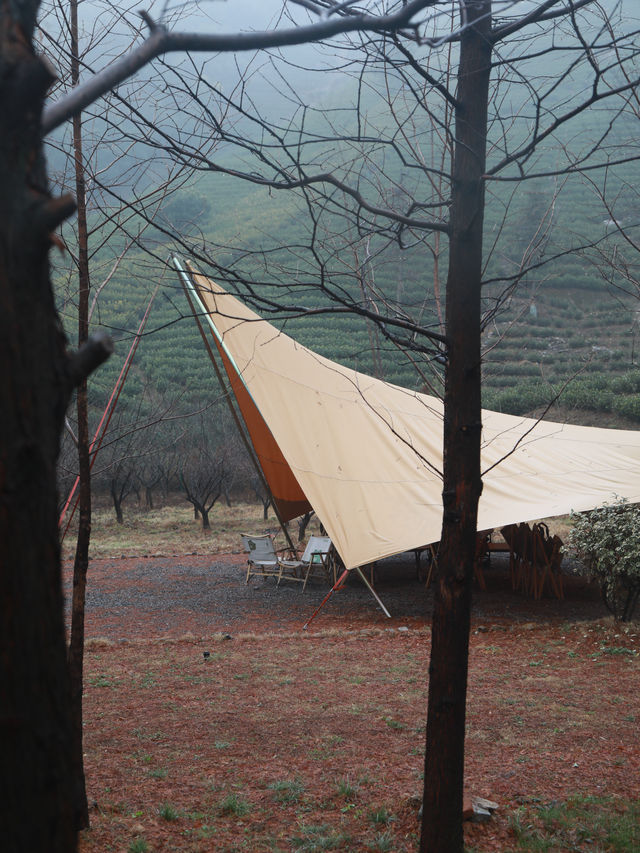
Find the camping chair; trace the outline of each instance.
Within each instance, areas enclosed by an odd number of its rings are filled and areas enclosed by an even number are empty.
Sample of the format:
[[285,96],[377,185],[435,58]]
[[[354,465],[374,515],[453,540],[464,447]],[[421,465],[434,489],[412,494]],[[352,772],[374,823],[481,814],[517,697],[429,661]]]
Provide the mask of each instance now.
[[[413,550],[416,566],[416,577],[419,582],[424,582],[426,588],[429,588],[432,578],[434,567],[437,567],[437,560],[439,543],[438,542],[420,547]],[[421,556],[423,552],[426,556],[426,565],[424,571],[421,565]]]
[[331,577],[331,569],[329,561],[329,553],[332,546],[331,539],[325,536],[311,536],[302,555],[299,560],[285,559],[279,559],[278,585],[283,578],[303,582],[303,593],[310,575],[313,570],[321,569],[330,581]]
[[517,524],[510,524],[503,527],[500,532],[509,549],[509,568],[512,587],[513,589],[515,585],[515,567],[517,559],[518,559],[516,550],[517,540]]
[[525,522],[518,525],[511,524],[501,528],[501,534],[509,547],[510,559],[510,573],[513,590],[531,591],[531,530]]
[[246,584],[251,575],[259,575],[263,577],[279,577],[280,571],[278,553],[274,547],[272,536],[268,534],[259,535],[241,534],[242,543],[245,550],[249,555],[247,562],[248,566],[246,578]]
[[535,525],[532,532],[533,548],[533,555],[532,559],[535,584],[533,592],[536,599],[540,599],[543,595],[546,582],[548,581],[554,595],[559,599],[563,599],[563,588],[560,570],[563,555],[562,551],[563,543],[558,535],[550,536],[547,525],[541,522]]

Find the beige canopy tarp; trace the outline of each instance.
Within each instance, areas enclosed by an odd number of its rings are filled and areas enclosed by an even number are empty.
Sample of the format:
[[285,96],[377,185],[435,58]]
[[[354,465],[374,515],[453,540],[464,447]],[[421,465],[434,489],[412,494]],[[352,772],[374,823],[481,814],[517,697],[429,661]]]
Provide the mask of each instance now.
[[[213,333],[263,471],[285,521],[313,506],[348,569],[439,540],[441,534],[442,404],[439,399],[395,386],[339,365],[307,349],[263,319],[205,277],[191,270],[190,280]],[[483,530],[518,522],[590,509],[619,497],[640,502],[640,432],[554,424],[484,410],[482,452],[484,488],[479,508],[478,529]]]

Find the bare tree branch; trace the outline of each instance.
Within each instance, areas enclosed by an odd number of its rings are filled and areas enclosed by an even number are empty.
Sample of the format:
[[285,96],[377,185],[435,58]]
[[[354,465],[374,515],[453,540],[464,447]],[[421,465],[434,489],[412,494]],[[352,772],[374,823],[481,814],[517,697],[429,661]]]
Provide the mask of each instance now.
[[140,13],[151,32],[143,44],[111,64],[45,110],[43,114],[42,131],[45,135],[130,77],[158,56],[173,52],[201,51],[216,52],[237,52],[304,44],[326,40],[339,34],[362,31],[393,32],[408,26],[419,26],[414,20],[420,12],[438,5],[441,0],[411,0],[402,5],[397,12],[387,15],[352,14],[327,17],[316,23],[287,29],[251,33],[213,34],[170,32],[152,20],[147,12]]

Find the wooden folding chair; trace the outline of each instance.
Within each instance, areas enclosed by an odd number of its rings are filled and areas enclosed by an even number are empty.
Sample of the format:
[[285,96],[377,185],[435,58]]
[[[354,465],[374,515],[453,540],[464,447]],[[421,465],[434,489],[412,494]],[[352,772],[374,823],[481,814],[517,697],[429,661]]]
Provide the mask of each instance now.
[[552,592],[558,599],[563,599],[563,588],[560,570],[563,555],[562,551],[563,543],[558,535],[550,536],[547,524],[539,523],[534,526],[532,533],[533,541],[533,560],[535,575],[534,597],[539,600],[544,594],[547,581]]
[[510,570],[512,589],[521,591],[527,594],[532,594],[534,586],[532,575],[532,554],[533,550],[531,528],[524,522],[517,525],[513,524],[503,527],[500,532],[509,546],[510,562]]
[[510,524],[501,528],[500,532],[509,549],[509,567],[512,589],[515,589],[516,577],[516,565],[519,560],[517,545],[518,545],[518,530],[516,524]]
[[329,552],[332,545],[330,537],[322,536],[311,536],[300,559],[278,559],[279,571],[277,585],[284,579],[303,582],[303,592],[310,575],[313,570],[319,569],[325,573],[329,581],[331,579],[329,559]]
[[244,549],[248,553],[246,581],[247,584],[251,575],[258,575],[264,577],[278,577],[279,573],[278,553],[275,549],[273,539],[270,534],[256,535],[242,534],[241,538]]

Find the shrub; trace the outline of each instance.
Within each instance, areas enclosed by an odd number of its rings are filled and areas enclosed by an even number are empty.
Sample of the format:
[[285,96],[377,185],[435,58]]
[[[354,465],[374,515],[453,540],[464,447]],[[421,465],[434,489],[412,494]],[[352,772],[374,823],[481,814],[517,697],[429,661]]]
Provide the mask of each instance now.
[[613,400],[612,408],[615,413],[636,421],[640,420],[640,395],[636,394],[620,396]]
[[640,371],[626,371],[624,374],[611,378],[611,390],[617,394],[635,394],[640,393]]
[[606,504],[590,512],[572,515],[573,525],[570,535],[570,542],[593,576],[599,581],[605,603],[616,619],[624,621],[631,619],[640,591],[640,506],[629,504],[623,499],[613,504]]
[[531,411],[540,406],[548,403],[553,393],[549,386],[534,382],[525,380],[518,383],[516,387],[496,393],[493,397],[493,406],[499,411],[510,414],[521,415]]

